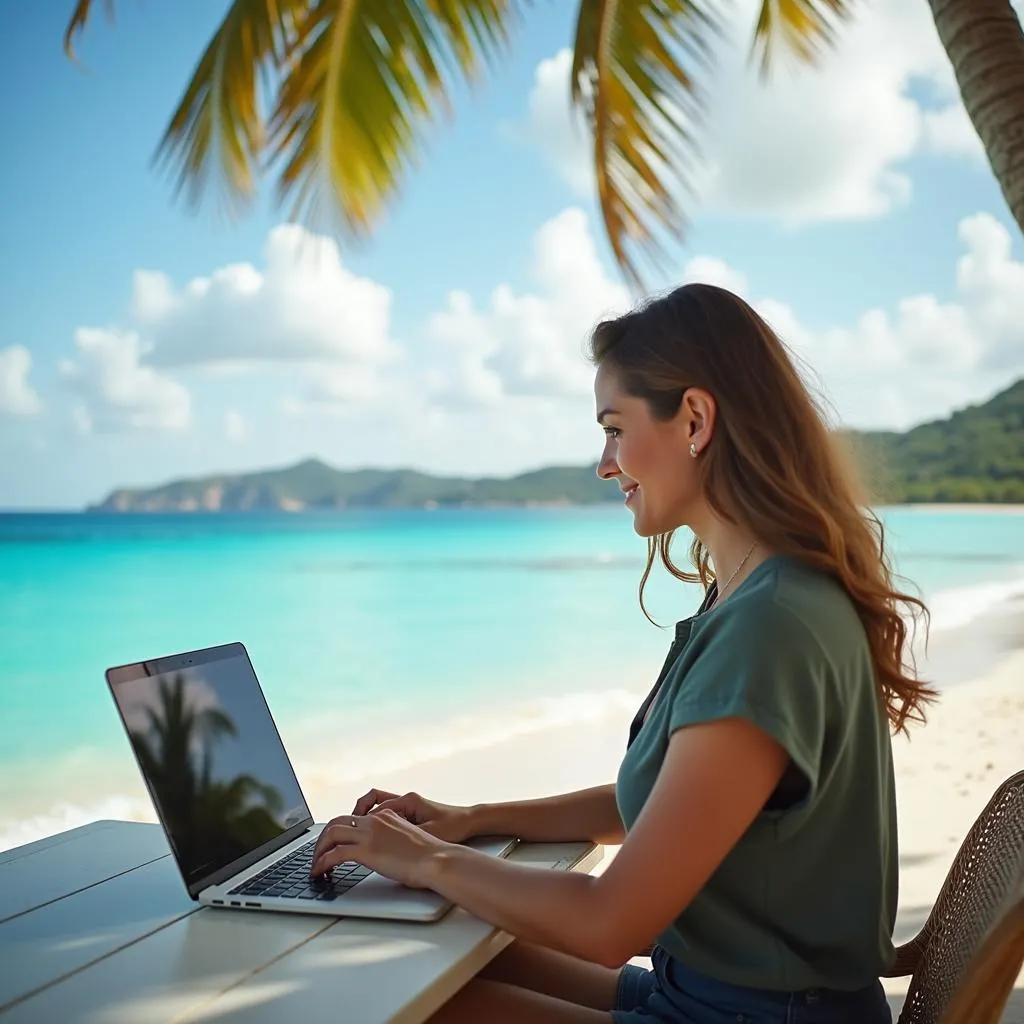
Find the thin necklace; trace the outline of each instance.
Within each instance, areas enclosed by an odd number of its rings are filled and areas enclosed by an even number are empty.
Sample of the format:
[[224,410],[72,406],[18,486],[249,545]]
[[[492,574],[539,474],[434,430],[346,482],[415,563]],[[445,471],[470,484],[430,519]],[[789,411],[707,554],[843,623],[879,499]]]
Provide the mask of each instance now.
[[714,607],[721,603],[724,594],[728,589],[751,555],[757,546],[756,540],[751,546],[727,581],[723,587],[718,588],[712,607]]

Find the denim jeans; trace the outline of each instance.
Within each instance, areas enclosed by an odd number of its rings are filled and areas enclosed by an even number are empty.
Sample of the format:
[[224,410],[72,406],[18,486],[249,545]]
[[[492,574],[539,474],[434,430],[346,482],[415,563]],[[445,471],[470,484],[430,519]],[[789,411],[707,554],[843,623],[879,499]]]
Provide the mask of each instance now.
[[673,958],[660,947],[655,947],[652,957],[653,970],[626,964],[620,976],[616,1002],[612,1015],[615,1024],[891,1024],[891,1012],[879,981],[858,991],[815,989],[791,992],[743,987],[712,979],[691,969]]

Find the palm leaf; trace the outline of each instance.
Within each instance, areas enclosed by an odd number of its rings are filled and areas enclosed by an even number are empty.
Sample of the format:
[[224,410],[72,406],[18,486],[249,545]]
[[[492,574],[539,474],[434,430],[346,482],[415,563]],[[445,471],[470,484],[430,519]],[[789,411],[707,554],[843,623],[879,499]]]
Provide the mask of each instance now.
[[766,75],[774,55],[775,40],[779,41],[802,61],[813,62],[825,48],[833,44],[838,22],[849,16],[855,0],[762,0],[756,25],[752,51],[755,56],[760,53],[761,75]]
[[[212,178],[224,184],[223,196],[231,206],[250,199],[254,191],[254,177],[265,146],[264,120],[259,103],[260,74],[269,66],[278,67],[285,63],[296,35],[295,24],[309,7],[309,0],[234,0],[201,58],[158,146],[156,159],[176,168],[177,190],[187,189],[189,204],[197,206]],[[73,44],[87,26],[94,0],[79,0],[65,32],[65,51],[73,57]],[[112,20],[115,0],[104,0],[106,11]]]
[[656,233],[663,231],[678,238],[686,227],[678,193],[689,186],[689,162],[697,149],[693,130],[700,119],[701,93],[697,77],[711,65],[711,44],[719,27],[714,0],[580,0],[572,75],[572,100],[582,108],[592,130],[598,197],[605,228],[617,263],[634,285],[643,285],[633,248],[661,262],[665,254]]
[[255,179],[265,151],[265,118],[260,106],[261,72],[285,65],[297,35],[296,22],[305,17],[308,0],[234,0],[201,58],[160,142],[156,159],[175,170],[177,191],[186,190],[189,204],[198,206],[211,180],[223,184],[222,197],[230,206],[247,202],[255,192]]
[[518,0],[316,0],[298,29],[290,65],[282,81],[270,127],[271,159],[281,163],[279,197],[292,203],[292,215],[306,220],[318,216],[326,199],[348,237],[365,237],[422,153],[424,130],[440,110],[449,108],[451,83],[457,76],[473,79],[482,65],[503,51],[513,19],[523,4]]
[[[83,33],[91,14],[94,0],[78,0],[65,32],[64,41],[64,48],[67,55],[73,59],[75,58],[74,47],[75,40]],[[115,10],[114,0],[104,0],[104,6],[109,20],[113,21]]]

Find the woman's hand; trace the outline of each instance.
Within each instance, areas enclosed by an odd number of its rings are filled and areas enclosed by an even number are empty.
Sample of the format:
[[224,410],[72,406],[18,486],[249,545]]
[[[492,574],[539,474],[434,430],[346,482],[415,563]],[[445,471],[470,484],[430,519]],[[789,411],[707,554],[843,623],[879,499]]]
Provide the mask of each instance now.
[[397,882],[413,888],[429,888],[436,853],[450,845],[428,833],[390,809],[384,809],[375,814],[357,817],[350,815],[334,819],[324,828],[317,842],[311,867],[311,878],[320,877],[342,862],[355,861]]
[[450,843],[459,843],[475,834],[470,808],[430,801],[415,793],[408,793],[401,796],[373,788],[357,801],[352,813],[356,816],[381,813],[386,810],[392,811],[431,835]]

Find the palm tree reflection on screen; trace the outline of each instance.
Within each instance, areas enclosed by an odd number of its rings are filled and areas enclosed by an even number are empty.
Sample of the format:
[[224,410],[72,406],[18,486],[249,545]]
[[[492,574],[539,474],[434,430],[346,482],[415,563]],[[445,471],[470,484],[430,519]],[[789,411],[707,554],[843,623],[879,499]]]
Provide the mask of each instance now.
[[246,774],[215,778],[214,751],[220,740],[237,735],[236,722],[220,707],[199,708],[189,701],[189,685],[184,673],[159,681],[158,706],[146,708],[146,727],[130,729],[131,741],[142,768],[151,785],[180,858],[189,873],[204,866],[223,865],[279,835],[284,830],[278,819],[285,805],[280,790]]

